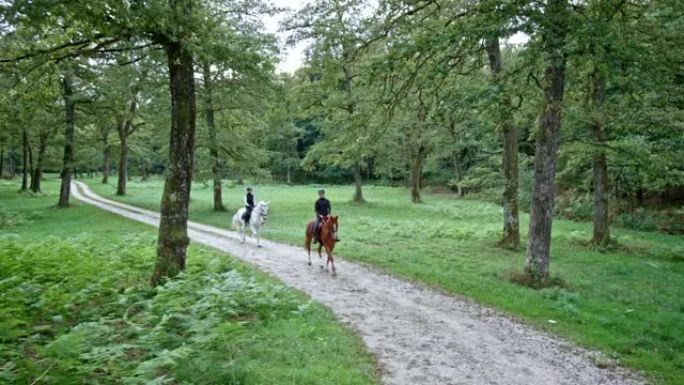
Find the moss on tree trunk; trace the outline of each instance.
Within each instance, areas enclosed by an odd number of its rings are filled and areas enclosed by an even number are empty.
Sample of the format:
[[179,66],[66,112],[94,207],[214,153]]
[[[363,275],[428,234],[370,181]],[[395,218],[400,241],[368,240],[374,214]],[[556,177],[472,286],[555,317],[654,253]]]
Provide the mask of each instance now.
[[169,155],[169,167],[162,195],[156,266],[151,280],[154,286],[167,277],[172,277],[185,269],[187,248],[189,241],[187,233],[188,209],[190,198],[195,132],[195,122],[196,112],[192,54],[182,40],[177,42],[167,42],[165,46],[168,59],[171,100],[171,125]]
[[548,62],[545,72],[544,94],[543,96],[544,104],[536,137],[536,145],[534,165],[534,177],[525,271],[534,282],[546,280],[549,275],[549,266],[551,235],[554,206],[555,190],[555,180],[557,151],[559,147],[562,104],[564,92],[566,56],[564,52],[564,47],[566,30],[566,0],[550,0],[545,9],[547,17],[544,33],[545,47]]
[[517,197],[518,189],[518,156],[517,131],[513,120],[511,99],[509,94],[505,92],[503,81],[501,78],[503,70],[503,64],[498,37],[487,38],[486,49],[494,83],[498,88],[497,101],[498,123],[503,133],[504,145],[502,163],[504,182],[504,189],[502,195],[503,219],[503,234],[499,242],[500,246],[517,249],[520,243],[519,226],[518,201]]

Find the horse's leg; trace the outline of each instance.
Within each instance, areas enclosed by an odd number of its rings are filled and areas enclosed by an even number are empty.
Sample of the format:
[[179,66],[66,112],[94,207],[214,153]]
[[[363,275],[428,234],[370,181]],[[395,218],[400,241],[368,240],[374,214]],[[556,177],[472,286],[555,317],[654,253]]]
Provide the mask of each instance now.
[[334,265],[332,257],[332,252],[329,246],[326,245],[325,248],[326,253],[327,257],[326,262],[326,270],[328,267],[329,262],[331,265],[332,271],[334,274],[335,270]]
[[[319,242],[318,250],[319,260],[321,260],[321,264],[320,266],[322,270],[325,267],[322,264],[322,251],[323,245]],[[327,264],[326,267],[327,269]]]
[[256,230],[257,246],[259,248],[261,248],[262,247],[260,243],[260,235],[258,227]]
[[308,264],[310,267],[312,263],[311,258],[311,247],[312,237],[311,237],[309,232],[307,231],[305,235],[305,248],[308,254]]
[[336,275],[336,269],[334,263],[334,257],[331,249],[329,252],[328,257],[330,261],[332,269],[333,276],[334,275]]
[[245,244],[245,227],[244,223],[241,223],[240,227],[240,231],[241,243]]

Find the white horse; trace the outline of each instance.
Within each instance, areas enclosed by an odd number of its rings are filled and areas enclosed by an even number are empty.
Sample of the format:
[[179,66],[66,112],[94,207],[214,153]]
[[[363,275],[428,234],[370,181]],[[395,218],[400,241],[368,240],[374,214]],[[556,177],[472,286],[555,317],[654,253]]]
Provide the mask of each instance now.
[[233,217],[233,228],[238,229],[241,238],[241,242],[245,244],[246,228],[249,227],[253,236],[256,236],[257,240],[257,246],[261,248],[260,241],[260,237],[259,233],[261,228],[264,224],[268,216],[269,202],[260,201],[254,208],[249,219],[249,224],[246,224],[242,217],[246,210],[244,207],[238,210]]

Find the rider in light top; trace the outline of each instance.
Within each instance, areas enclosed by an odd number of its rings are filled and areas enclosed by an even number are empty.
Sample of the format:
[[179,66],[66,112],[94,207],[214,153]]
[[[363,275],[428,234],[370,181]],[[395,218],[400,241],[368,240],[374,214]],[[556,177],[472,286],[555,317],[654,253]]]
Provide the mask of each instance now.
[[248,223],[253,209],[254,209],[255,205],[254,201],[254,197],[252,193],[252,187],[250,186],[246,188],[246,194],[244,200],[245,208],[245,212],[242,217],[242,218],[245,223]]
[[[315,202],[315,206],[316,218],[314,244],[319,242],[320,227],[322,222],[327,219],[331,212],[331,204],[329,200],[325,198],[325,189],[319,189],[318,191],[319,199]],[[339,239],[336,240],[339,241]]]

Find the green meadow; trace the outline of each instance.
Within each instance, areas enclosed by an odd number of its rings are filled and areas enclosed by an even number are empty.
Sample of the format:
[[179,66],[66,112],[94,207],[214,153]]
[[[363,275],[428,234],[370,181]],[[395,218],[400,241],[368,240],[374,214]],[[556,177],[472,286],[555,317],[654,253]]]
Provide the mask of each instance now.
[[67,209],[55,208],[60,181],[51,175],[45,182],[45,195],[17,194],[19,184],[0,180],[0,377],[1,384],[292,384],[367,385],[378,384],[375,362],[352,332],[340,326],[329,310],[306,297],[227,255],[192,244],[188,255],[191,262],[186,273],[153,290],[149,282],[156,249],[156,231],[152,228],[74,201],[74,207]]
[[[563,286],[536,290],[510,283],[509,277],[523,268],[524,250],[513,252],[495,247],[501,226],[501,209],[495,204],[443,195],[425,195],[423,204],[411,204],[406,189],[366,186],[364,192],[367,204],[350,203],[353,190],[351,186],[326,186],[327,194],[333,205],[333,213],[340,216],[340,239],[336,252],[345,259],[375,266],[402,277],[497,308],[535,326],[604,353],[600,365],[623,365],[646,372],[648,376],[663,384],[683,385],[684,379],[684,239],[678,236],[613,228],[612,233],[619,246],[606,250],[593,249],[585,242],[591,238],[591,224],[564,220],[554,220],[551,263],[552,275],[563,281]],[[272,201],[265,233],[266,238],[297,245],[303,245],[305,224],[312,216],[317,186],[255,185],[256,200]],[[192,184],[191,220],[226,228],[230,226],[232,214],[241,206],[245,186],[235,186],[226,181],[223,196],[227,212],[212,212],[212,190],[210,185],[199,183]],[[96,180],[87,181],[94,191],[108,198],[155,210],[159,205],[163,182],[157,178],[146,182],[130,181],[127,197],[114,196],[114,186],[101,184]],[[527,229],[527,215],[521,215],[523,239]],[[191,256],[188,262],[191,266],[202,263]]]

